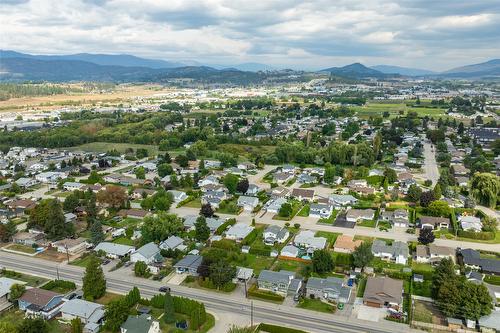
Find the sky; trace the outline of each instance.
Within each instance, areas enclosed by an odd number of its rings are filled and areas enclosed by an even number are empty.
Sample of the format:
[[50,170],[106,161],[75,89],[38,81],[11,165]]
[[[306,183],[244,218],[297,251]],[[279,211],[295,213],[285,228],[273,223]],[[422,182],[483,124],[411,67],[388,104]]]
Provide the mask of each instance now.
[[69,54],[81,52],[115,54],[123,53],[165,60],[229,65],[250,62],[263,63],[277,68],[318,69],[360,62],[366,65],[386,64],[420,68],[440,71],[463,65],[481,62],[500,57],[500,0],[402,0],[398,1],[384,0],[246,0],[0,0],[0,48],[35,54]]

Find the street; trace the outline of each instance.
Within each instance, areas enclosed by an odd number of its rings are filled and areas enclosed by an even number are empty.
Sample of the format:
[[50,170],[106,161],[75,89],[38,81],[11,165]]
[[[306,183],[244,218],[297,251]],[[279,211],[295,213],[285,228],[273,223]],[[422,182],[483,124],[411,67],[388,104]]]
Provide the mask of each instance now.
[[[187,297],[203,302],[208,311],[219,317],[218,313],[231,314],[231,318],[239,318],[234,320],[234,324],[242,326],[250,324],[250,316],[253,311],[253,323],[263,322],[302,329],[311,332],[333,332],[337,333],[362,332],[378,333],[389,332],[419,332],[408,327],[410,326],[387,321],[377,322],[377,328],[373,327],[373,323],[334,314],[326,314],[283,305],[279,305],[255,300],[253,301],[235,296],[200,290],[181,286],[169,285],[174,295]],[[0,266],[9,269],[24,273],[53,279],[58,278],[74,282],[81,285],[84,269],[80,267],[56,263],[40,259],[2,252],[0,259]],[[107,286],[108,291],[121,294],[125,294],[135,286],[139,288],[143,297],[151,297],[157,293],[160,286],[165,285],[160,282],[122,275],[118,272],[106,272]]]

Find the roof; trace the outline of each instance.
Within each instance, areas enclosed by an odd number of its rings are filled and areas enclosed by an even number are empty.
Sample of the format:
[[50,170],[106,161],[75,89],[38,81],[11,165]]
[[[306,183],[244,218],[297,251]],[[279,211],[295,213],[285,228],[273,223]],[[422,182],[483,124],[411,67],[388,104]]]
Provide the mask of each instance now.
[[240,267],[238,265],[237,270],[236,276],[238,279],[242,279],[246,280],[250,279],[253,275],[253,269],[250,268]]
[[331,194],[329,198],[330,200],[341,204],[343,203],[356,202],[357,200],[354,196],[350,195],[345,195]]
[[449,219],[447,218],[442,217],[426,216],[420,216],[420,224],[429,224],[435,226],[439,224],[449,224]]
[[97,252],[97,251],[101,250],[109,254],[120,256],[124,256],[125,255],[130,251],[136,249],[132,246],[131,246],[119,244],[108,242],[101,242],[96,246],[94,250]]
[[238,199],[237,204],[240,205],[245,205],[256,206],[259,204],[259,200],[257,197],[245,196],[240,196]]
[[247,225],[243,223],[236,223],[236,224],[232,226],[226,231],[226,235],[231,235],[236,237],[237,238],[243,238],[247,236],[248,234],[254,230],[254,227]]
[[151,258],[158,254],[160,251],[159,247],[153,242],[149,242],[151,243],[148,243],[139,248],[136,252],[137,253],[141,255],[145,258]]
[[11,285],[19,284],[24,285],[27,283],[25,282],[16,280],[4,277],[0,277],[0,298],[10,293],[10,288],[13,286]]
[[30,288],[32,289],[27,289],[24,293],[18,300],[41,307],[45,307],[54,297],[63,295],[51,291],[38,288]]
[[375,253],[388,253],[392,254],[393,257],[401,255],[407,257],[409,254],[409,249],[407,243],[399,241],[394,241],[392,245],[388,245],[385,241],[377,239],[375,239],[372,244],[372,252]]
[[292,245],[286,245],[288,246],[283,247],[281,251],[282,255],[285,252],[292,254],[294,254],[295,258],[298,255],[299,251],[300,250],[296,247]]
[[296,244],[304,244],[304,245],[320,249],[324,248],[326,245],[326,238],[322,237],[315,237],[315,233],[312,231],[308,230],[304,230],[297,234],[294,240],[295,245]]
[[118,215],[126,217],[127,216],[145,217],[148,213],[147,211],[140,209],[123,209],[118,212]]
[[86,319],[88,321],[92,316],[93,321],[91,322],[96,322],[100,320],[104,315],[104,306],[100,304],[91,302],[84,300],[75,298],[64,303],[61,309],[62,313],[68,314],[82,318]]
[[151,316],[147,314],[143,314],[138,316],[133,316],[129,315],[127,319],[121,326],[122,329],[126,330],[127,333],[148,333],[152,323]]
[[177,262],[173,267],[178,268],[176,267],[185,268],[196,268],[201,265],[203,258],[202,256],[198,255],[186,255],[186,256]]
[[492,311],[489,315],[479,318],[479,325],[482,327],[491,328],[500,331],[500,311],[496,310],[498,311]]
[[340,290],[343,285],[343,279],[335,277],[329,277],[325,279],[321,278],[312,277],[308,279],[307,284],[307,288],[318,289],[322,290],[325,289],[332,289],[340,291]]
[[375,212],[373,209],[351,209],[347,212],[346,217],[349,218],[353,218],[357,219],[361,218],[365,219],[370,220],[374,218]]
[[292,196],[296,197],[300,197],[313,198],[314,196],[315,191],[311,189],[295,188],[292,191]]
[[363,297],[363,302],[371,302],[380,303],[384,304],[386,302],[400,304],[402,300],[403,282],[402,280],[397,280],[387,277],[369,277],[366,284],[365,291]]
[[284,283],[288,284],[295,276],[293,272],[283,271],[283,270],[278,272],[267,270],[262,270],[259,275],[258,277],[258,281],[262,281],[278,283]]
[[167,247],[165,248],[173,249],[177,247],[182,244],[183,244],[184,240],[182,238],[175,236],[170,236],[170,237],[163,241],[160,246],[163,248]]

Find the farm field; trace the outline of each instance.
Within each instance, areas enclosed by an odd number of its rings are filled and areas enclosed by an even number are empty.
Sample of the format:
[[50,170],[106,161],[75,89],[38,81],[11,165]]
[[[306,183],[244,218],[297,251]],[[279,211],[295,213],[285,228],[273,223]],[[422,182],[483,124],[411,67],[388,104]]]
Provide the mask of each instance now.
[[419,116],[440,117],[445,117],[445,109],[422,106],[423,107],[410,107],[405,104],[401,102],[395,103],[386,103],[368,102],[363,106],[353,106],[352,109],[354,109],[360,117],[366,117],[378,115],[382,116],[382,114],[386,111],[390,113],[390,118],[396,117],[401,110],[405,113],[408,111],[415,111]]

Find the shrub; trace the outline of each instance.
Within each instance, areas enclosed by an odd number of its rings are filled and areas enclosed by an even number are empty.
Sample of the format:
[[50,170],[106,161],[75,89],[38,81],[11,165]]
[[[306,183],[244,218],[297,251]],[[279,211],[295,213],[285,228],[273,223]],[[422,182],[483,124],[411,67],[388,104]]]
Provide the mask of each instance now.
[[283,296],[267,291],[257,289],[257,285],[254,285],[248,289],[248,295],[253,297],[272,301],[281,302],[285,299],[284,298]]
[[306,333],[306,332],[301,330],[285,327],[278,326],[262,323],[258,326],[258,330],[270,333]]
[[496,237],[494,232],[476,232],[472,231],[458,230],[457,234],[459,237],[468,238],[479,240],[492,240]]

